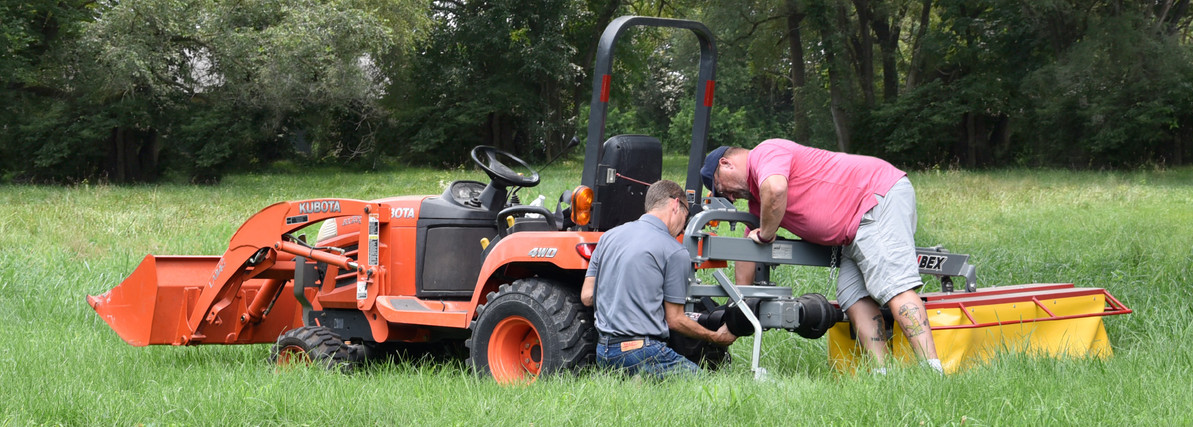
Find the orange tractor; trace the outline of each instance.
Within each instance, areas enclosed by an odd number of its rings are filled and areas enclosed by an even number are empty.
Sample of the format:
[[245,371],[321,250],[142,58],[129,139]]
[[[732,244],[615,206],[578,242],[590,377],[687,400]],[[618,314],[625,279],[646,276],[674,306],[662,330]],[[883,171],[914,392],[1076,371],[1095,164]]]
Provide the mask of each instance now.
[[[844,320],[839,309],[818,293],[795,298],[789,288],[769,283],[766,265],[791,264],[832,267],[833,250],[787,239],[762,247],[741,238],[715,236],[704,225],[714,222],[756,224],[758,218],[737,210],[723,199],[703,198],[699,173],[705,152],[714,88],[716,53],[711,32],[698,22],[640,17],[623,17],[613,21],[599,40],[581,186],[562,194],[555,209],[521,204],[511,193],[539,184],[539,174],[521,159],[491,147],[476,147],[470,157],[489,176],[489,182],[454,181],[439,195],[404,196],[368,201],[329,198],[277,203],[250,217],[234,235],[222,256],[148,256],[125,281],[102,295],[87,297],[91,306],[125,341],[134,346],[275,343],[270,357],[283,364],[296,358],[344,367],[379,349],[416,343],[445,343],[467,347],[469,366],[500,381],[515,381],[582,367],[593,358],[596,339],[592,311],[580,303],[579,292],[590,255],[603,232],[642,215],[646,184],[661,178],[662,150],[659,140],[638,134],[604,138],[614,43],[626,29],[636,26],[669,27],[690,30],[699,40],[701,53],[685,191],[693,208],[691,222],[682,237],[697,268],[725,268],[725,259],[758,261],[763,286],[735,286],[717,270],[717,284],[705,286],[693,272],[687,311],[710,329],[728,322],[738,335],[755,334],[752,369],[757,373],[762,330],[783,329],[816,339]],[[976,295],[975,275],[965,256],[936,249],[921,249],[921,272],[942,277],[951,292],[951,277],[965,277],[964,294]],[[727,350],[674,335],[671,345],[690,358],[714,366],[728,360]],[[313,244],[293,234],[314,224],[322,224]],[[727,297],[730,303],[717,307],[710,297]],[[841,342],[850,340],[847,328]]]
[[[625,16],[613,22],[601,40],[582,184],[563,196],[555,210],[519,203],[509,195],[518,188],[538,185],[540,175],[524,161],[495,148],[482,146],[471,151],[472,160],[487,173],[490,182],[454,181],[439,195],[405,196],[368,201],[329,198],[277,203],[255,214],[238,229],[223,256],[148,256],[124,282],[102,295],[88,297],[91,306],[127,343],[137,346],[160,344],[178,345],[276,343],[271,357],[284,362],[296,357],[334,363],[351,363],[369,350],[392,344],[440,342],[465,344],[470,365],[503,381],[581,367],[593,358],[596,337],[591,310],[581,304],[578,296],[589,257],[603,231],[642,215],[646,186],[619,177],[650,183],[661,178],[662,148],[657,138],[630,135],[613,137],[601,145],[609,92],[613,42],[627,28],[640,25],[687,28],[696,33],[703,47],[700,94],[692,151],[703,157],[715,63],[711,32],[696,22]],[[320,234],[310,243],[292,233],[321,222]],[[687,185],[693,202],[701,184],[697,174]],[[699,161],[693,156],[690,176],[698,173]]]

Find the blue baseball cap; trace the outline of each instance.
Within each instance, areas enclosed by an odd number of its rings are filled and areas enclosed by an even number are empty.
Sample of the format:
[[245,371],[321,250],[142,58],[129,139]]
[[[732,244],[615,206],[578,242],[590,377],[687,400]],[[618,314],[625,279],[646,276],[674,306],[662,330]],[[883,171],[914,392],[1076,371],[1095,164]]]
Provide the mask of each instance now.
[[704,184],[712,193],[714,197],[721,197],[715,187],[714,179],[715,173],[719,165],[719,161],[730,146],[720,146],[708,154],[700,173]]

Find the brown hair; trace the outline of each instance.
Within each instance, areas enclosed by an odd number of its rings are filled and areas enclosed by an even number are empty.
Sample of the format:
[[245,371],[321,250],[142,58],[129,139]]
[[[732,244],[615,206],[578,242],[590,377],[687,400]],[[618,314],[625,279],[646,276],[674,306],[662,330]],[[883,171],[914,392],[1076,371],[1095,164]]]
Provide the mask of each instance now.
[[645,196],[645,207],[646,211],[651,211],[657,208],[661,208],[672,199],[678,198],[682,200],[685,196],[684,189],[674,182],[669,180],[660,180],[650,185]]

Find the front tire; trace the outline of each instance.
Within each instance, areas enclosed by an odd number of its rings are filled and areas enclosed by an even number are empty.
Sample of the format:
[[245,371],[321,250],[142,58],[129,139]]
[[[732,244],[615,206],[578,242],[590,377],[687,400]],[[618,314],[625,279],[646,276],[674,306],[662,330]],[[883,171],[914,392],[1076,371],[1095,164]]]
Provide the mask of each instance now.
[[502,285],[497,292],[487,294],[487,303],[477,308],[477,316],[470,326],[473,337],[465,342],[470,351],[469,364],[476,373],[490,375],[500,383],[532,381],[543,375],[576,370],[592,360],[595,350],[595,330],[591,312],[582,305],[577,291],[556,282],[544,279],[529,278]]
[[282,334],[271,349],[270,361],[280,366],[307,365],[317,365],[347,373],[351,371],[353,358],[352,353],[352,348],[347,344],[336,334],[327,328],[319,326],[306,326],[289,330]]

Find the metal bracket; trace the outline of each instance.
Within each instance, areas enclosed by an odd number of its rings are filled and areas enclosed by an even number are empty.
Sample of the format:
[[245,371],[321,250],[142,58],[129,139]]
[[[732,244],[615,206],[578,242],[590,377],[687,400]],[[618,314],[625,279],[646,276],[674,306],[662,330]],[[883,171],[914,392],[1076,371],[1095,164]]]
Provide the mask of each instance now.
[[965,277],[965,287],[964,292],[976,292],[976,267],[968,263],[969,254],[953,253],[940,246],[933,247],[917,247],[916,249],[920,272],[921,274],[932,275],[940,278],[942,282],[942,291],[946,293],[954,293],[951,277]]
[[306,258],[301,256],[294,257],[295,267],[293,289],[294,297],[302,309],[304,322],[309,312],[313,311],[313,305],[305,296],[305,288],[318,286],[320,278],[315,264],[308,263]]
[[767,374],[765,369],[760,367],[759,363],[763,330],[758,319],[746,303],[744,305],[744,298],[733,283],[729,280],[721,270],[717,270],[713,274],[714,277],[729,296],[731,302],[730,307],[737,306],[754,328],[755,333],[752,354],[751,370],[754,374],[756,380],[764,380]]

